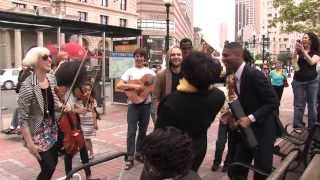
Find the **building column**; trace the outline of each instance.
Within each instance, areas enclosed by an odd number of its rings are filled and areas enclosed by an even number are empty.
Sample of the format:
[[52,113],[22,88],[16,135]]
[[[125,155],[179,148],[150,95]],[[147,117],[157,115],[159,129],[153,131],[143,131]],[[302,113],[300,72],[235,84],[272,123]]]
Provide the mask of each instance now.
[[14,32],[14,48],[15,52],[14,53],[14,57],[15,67],[21,67],[22,61],[22,49],[21,34],[21,30],[15,29]]
[[79,45],[81,45],[82,47],[83,43],[83,36],[81,35],[78,36],[78,41]]
[[0,66],[2,69],[6,68],[10,68],[11,66],[11,60],[12,48],[10,48],[11,46],[10,31],[8,30],[0,30],[0,38],[1,36],[0,43],[0,57],[2,60]]
[[5,44],[4,48],[5,50],[4,55],[5,53],[5,58],[3,63],[4,63],[5,68],[10,68],[12,63],[11,60],[12,62],[12,50],[11,46],[12,40],[10,37],[10,32],[11,31],[8,30],[4,31],[4,39]]
[[37,31],[37,46],[42,47],[43,47],[43,32],[39,31]]
[[61,33],[60,38],[61,44],[65,44],[66,43],[65,38],[65,33]]

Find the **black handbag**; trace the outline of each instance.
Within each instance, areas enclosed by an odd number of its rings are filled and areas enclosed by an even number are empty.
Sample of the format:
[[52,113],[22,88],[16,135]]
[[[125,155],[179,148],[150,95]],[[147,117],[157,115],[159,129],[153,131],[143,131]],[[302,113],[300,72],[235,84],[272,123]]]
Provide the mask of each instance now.
[[[240,126],[240,130],[241,138],[247,146],[249,149],[253,149],[257,147],[258,143],[258,142],[253,131],[251,127],[244,128]],[[236,119],[240,119],[241,117],[245,117],[246,115],[243,110],[239,100],[235,100],[231,102],[230,101],[229,106],[230,108],[233,115],[234,115]]]

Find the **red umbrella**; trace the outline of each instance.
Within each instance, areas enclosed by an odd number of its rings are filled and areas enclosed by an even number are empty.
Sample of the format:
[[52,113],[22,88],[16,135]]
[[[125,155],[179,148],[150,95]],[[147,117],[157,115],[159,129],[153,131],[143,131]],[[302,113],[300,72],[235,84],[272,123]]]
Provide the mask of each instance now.
[[57,55],[58,51],[58,46],[54,44],[50,44],[46,45],[46,48],[50,51],[50,55],[54,57]]
[[80,60],[85,56],[86,52],[85,48],[84,48],[80,45],[76,43],[66,43],[68,44],[64,44],[61,49],[69,54],[69,57],[72,59],[76,59]]

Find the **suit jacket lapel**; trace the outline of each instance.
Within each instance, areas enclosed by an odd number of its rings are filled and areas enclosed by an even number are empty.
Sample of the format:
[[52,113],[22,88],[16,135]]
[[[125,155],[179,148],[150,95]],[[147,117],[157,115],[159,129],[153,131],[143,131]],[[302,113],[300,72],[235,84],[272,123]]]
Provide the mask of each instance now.
[[33,77],[33,86],[35,95],[38,103],[42,112],[43,114],[44,112],[44,105],[43,98],[40,86],[39,86],[36,75],[35,74],[34,72]]
[[239,96],[240,101],[245,97],[246,91],[246,87],[247,79],[246,81],[247,77],[247,68],[248,68],[246,64],[245,66],[242,73],[241,77],[240,88],[240,98]]

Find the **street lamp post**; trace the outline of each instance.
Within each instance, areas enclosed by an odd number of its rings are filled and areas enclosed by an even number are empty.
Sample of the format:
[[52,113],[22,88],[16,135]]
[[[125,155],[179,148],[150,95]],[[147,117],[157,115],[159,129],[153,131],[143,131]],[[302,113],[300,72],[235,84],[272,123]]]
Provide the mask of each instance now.
[[[291,59],[289,59],[288,64],[288,78],[291,78]],[[291,53],[290,48],[287,48],[288,57],[291,58]]]
[[147,40],[147,47],[148,59],[150,63],[151,61],[151,47],[153,40],[149,37]]
[[264,43],[265,39],[265,35],[263,33],[262,38],[262,61],[264,65],[265,59],[265,44]]
[[266,57],[265,47],[269,45],[269,38],[264,36],[266,35],[264,33],[262,36],[262,45],[261,43],[262,47],[262,61],[264,65],[265,59],[266,58],[265,55]]
[[169,20],[170,22],[169,17],[170,7],[172,4],[172,0],[163,0],[164,4],[166,8],[166,31],[165,46],[165,51],[166,53],[169,49]]

